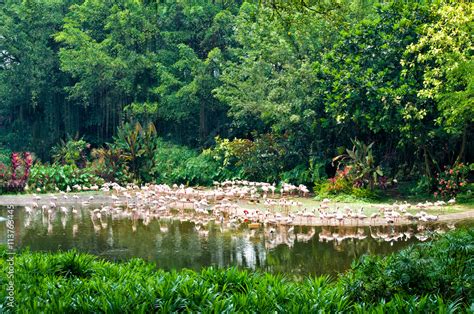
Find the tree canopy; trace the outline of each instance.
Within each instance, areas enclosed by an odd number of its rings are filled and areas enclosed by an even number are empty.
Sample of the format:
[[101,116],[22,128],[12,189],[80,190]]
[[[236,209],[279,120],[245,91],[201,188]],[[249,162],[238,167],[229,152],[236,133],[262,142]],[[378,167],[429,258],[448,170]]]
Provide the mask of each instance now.
[[354,138],[366,143],[374,142],[374,154],[393,175],[397,173],[408,177],[414,173],[430,174],[431,170],[455,161],[472,159],[474,109],[473,4],[468,2],[428,1],[230,1],[182,0],[174,2],[118,0],[5,0],[0,9],[0,145],[15,150],[31,150],[47,160],[51,146],[68,136],[80,135],[95,146],[100,146],[117,134],[117,128],[127,122],[155,123],[159,137],[197,149],[213,147],[216,137],[266,142],[265,138],[285,141],[286,161],[280,168],[286,172],[299,167],[309,168],[314,161],[328,164],[332,158],[351,146]]

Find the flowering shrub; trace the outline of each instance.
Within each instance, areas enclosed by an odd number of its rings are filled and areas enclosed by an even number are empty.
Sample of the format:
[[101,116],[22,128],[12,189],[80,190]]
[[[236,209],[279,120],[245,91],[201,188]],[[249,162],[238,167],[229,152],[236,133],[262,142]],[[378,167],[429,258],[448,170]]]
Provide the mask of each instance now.
[[463,163],[457,163],[453,167],[445,166],[443,171],[435,176],[436,191],[434,193],[434,197],[445,198],[455,197],[467,183],[466,179],[469,172],[469,166]]
[[350,193],[353,185],[356,187],[362,187],[362,185],[358,185],[358,181],[352,182],[351,174],[352,166],[346,166],[342,169],[338,169],[334,177],[328,179],[329,183],[328,190],[329,193],[339,193],[343,192]]
[[[315,187],[314,189],[319,198],[337,195],[350,195],[360,199],[372,200],[380,197],[380,193],[375,189],[371,189],[367,180],[358,176],[357,168],[351,165],[347,165],[342,168],[337,170],[335,175],[333,178],[329,178],[325,183],[315,183]],[[385,176],[380,176],[377,181],[378,187],[382,189],[387,186],[387,180]]]
[[33,159],[31,153],[27,152],[23,152],[22,154],[17,152],[13,152],[10,157],[10,168],[3,164],[0,164],[0,189],[7,192],[22,191],[25,187],[29,177],[31,168],[33,163]]

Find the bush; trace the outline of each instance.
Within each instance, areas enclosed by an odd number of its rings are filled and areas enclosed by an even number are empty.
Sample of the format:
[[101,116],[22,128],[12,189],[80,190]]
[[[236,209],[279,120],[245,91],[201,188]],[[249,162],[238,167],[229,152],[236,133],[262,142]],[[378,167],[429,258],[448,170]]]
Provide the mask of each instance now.
[[8,164],[10,161],[10,157],[12,152],[11,150],[4,147],[0,146],[0,164]]
[[55,163],[58,163],[64,165],[75,165],[80,168],[85,167],[88,160],[87,151],[91,146],[85,140],[81,139],[75,139],[69,138],[67,141],[61,140],[60,143],[52,148],[51,154]]
[[434,196],[444,199],[455,197],[463,188],[468,183],[466,179],[470,169],[468,165],[461,163],[457,163],[453,167],[445,166],[443,171],[435,175],[435,189]]
[[28,185],[29,184],[30,188],[35,189],[39,188],[42,191],[55,191],[57,189],[65,191],[69,185],[70,188],[75,185],[79,185],[89,187],[93,185],[100,185],[104,183],[103,179],[94,174],[94,170],[90,168],[85,168],[81,169],[74,165],[60,165],[56,164],[50,165],[45,165],[38,163],[32,167]]
[[10,165],[8,166],[0,162],[0,192],[20,192],[24,190],[28,181],[30,174],[30,170],[33,163],[33,157],[30,152],[25,152],[21,153],[13,152],[10,157]]
[[192,157],[185,161],[184,169],[180,168],[176,169],[174,176],[179,182],[185,182],[189,185],[201,185],[208,186],[212,185],[213,181],[218,179],[219,175],[218,164],[207,155],[201,154],[195,157]]
[[[296,165],[292,165],[287,161],[293,158],[286,146],[288,144],[287,139],[273,134],[264,134],[259,136],[253,141],[246,139],[232,139],[234,140],[216,138],[216,146],[204,152],[219,164],[219,172],[223,179],[245,179],[255,181],[277,182],[282,180],[281,175],[285,170],[293,168],[294,172],[299,170]],[[294,179],[295,175],[289,171],[286,175],[287,179]]]
[[378,185],[383,188],[385,188],[385,184],[381,184],[387,180],[379,180],[384,176],[380,166],[376,165],[372,150],[373,143],[368,145],[356,139],[352,140],[353,146],[352,150],[346,149],[346,153],[333,158],[333,162],[338,160],[339,164],[344,161],[345,165],[342,170],[343,174],[343,177],[351,182],[355,186],[359,188],[365,187],[373,189]]
[[366,188],[353,188],[351,192],[351,196],[352,195],[358,199],[369,200],[378,200],[382,198],[382,194],[379,189],[378,191],[377,189],[373,190]]
[[154,166],[151,173],[155,181],[159,183],[198,185],[211,185],[214,180],[218,179],[219,175],[218,163],[212,159],[208,154],[199,154],[195,151],[185,147],[169,143],[162,140],[158,140],[158,144],[154,156]]
[[309,167],[305,164],[301,164],[289,171],[283,172],[280,176],[281,181],[290,183],[298,185],[302,184],[310,186],[326,178],[325,170],[324,167],[325,163],[323,162],[311,159],[309,162]]
[[132,181],[132,176],[130,172],[127,163],[127,155],[120,149],[114,147],[108,144],[107,147],[98,148],[92,150],[91,155],[93,158],[92,162],[90,166],[94,173],[108,182],[116,182],[122,184],[127,183]]
[[114,143],[109,145],[113,148],[121,151],[127,161],[127,165],[136,180],[148,182],[152,180],[150,173],[154,166],[154,154],[158,148],[159,142],[155,126],[150,122],[144,129],[138,121],[133,124],[131,123],[126,123],[119,128],[118,129],[117,134],[114,138]]
[[[451,232],[436,242],[416,246],[384,258],[366,257],[353,264],[353,269],[334,282],[325,276],[298,281],[290,280],[284,276],[246,270],[205,268],[198,272],[187,270],[167,272],[155,269],[154,265],[139,259],[133,259],[126,263],[110,263],[92,256],[74,251],[63,253],[34,253],[25,251],[15,255],[15,289],[16,309],[9,312],[31,313],[65,313],[102,312],[119,313],[152,312],[288,312],[293,313],[334,312],[419,313],[468,311],[474,299],[473,279],[474,273],[474,229]],[[0,285],[5,286],[8,281],[7,272],[8,267],[6,249],[0,249]],[[0,310],[8,313],[7,289],[0,289]]]
[[352,182],[349,178],[350,166],[347,166],[342,169],[337,170],[336,175],[332,178],[330,178],[324,181],[315,182],[314,191],[316,195],[320,198],[331,196],[342,195],[352,195],[353,191],[357,191],[368,190],[364,188],[356,188]]
[[341,279],[346,296],[357,302],[378,302],[391,299],[397,295],[421,297],[426,294],[438,295],[447,300],[460,300],[466,305],[470,305],[474,300],[474,229],[453,232],[446,235],[437,241],[424,244],[419,244],[384,258],[372,256],[367,256],[353,263],[351,272]]
[[186,161],[197,156],[197,152],[194,151],[183,146],[176,145],[159,139],[158,141],[157,150],[155,150],[153,158],[154,162],[154,167],[150,170],[154,180],[159,183],[186,183],[184,182],[177,182],[176,179],[183,176],[181,174],[185,172]]
[[456,201],[459,203],[470,204],[474,205],[474,183],[468,183],[462,187],[461,191],[462,192],[457,194]]

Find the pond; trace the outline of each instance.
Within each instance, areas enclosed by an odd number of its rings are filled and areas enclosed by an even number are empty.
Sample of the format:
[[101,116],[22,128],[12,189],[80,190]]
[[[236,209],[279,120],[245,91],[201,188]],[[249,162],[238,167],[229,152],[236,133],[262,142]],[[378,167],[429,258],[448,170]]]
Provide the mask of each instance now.
[[[129,218],[115,219],[110,216],[103,216],[98,218],[91,214],[91,208],[83,207],[72,213],[64,213],[58,210],[52,215],[43,214],[40,210],[28,214],[23,207],[15,207],[15,247],[20,248],[28,247],[33,251],[51,251],[76,249],[116,261],[139,257],[151,262],[166,270],[188,268],[197,270],[207,266],[226,267],[233,266],[298,276],[307,275],[335,274],[349,269],[353,260],[365,254],[387,254],[401,249],[411,244],[426,240],[435,232],[444,232],[456,226],[443,224],[367,227],[345,227],[341,226],[321,227],[269,225],[253,229],[246,224],[215,221],[205,217],[197,218],[192,221],[170,216],[165,219],[135,219]],[[0,222],[0,242],[6,244],[6,222]],[[0,216],[7,217],[6,207],[0,207]]]

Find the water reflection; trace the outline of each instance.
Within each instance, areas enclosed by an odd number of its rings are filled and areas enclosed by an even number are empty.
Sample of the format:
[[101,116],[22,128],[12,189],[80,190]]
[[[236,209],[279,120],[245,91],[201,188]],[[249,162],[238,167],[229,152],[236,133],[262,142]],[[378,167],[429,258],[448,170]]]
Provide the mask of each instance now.
[[[296,275],[334,273],[346,270],[354,259],[366,253],[377,254],[386,254],[400,249],[412,243],[429,239],[432,234],[445,232],[455,226],[442,224],[411,225],[407,226],[351,227],[336,226],[324,227],[294,226],[271,224],[264,226],[225,220],[217,220],[204,216],[174,216],[170,214],[157,219],[118,209],[108,209],[118,215],[110,214],[98,209],[84,207],[69,210],[41,211],[27,211],[23,208],[16,208],[15,212],[16,232],[15,245],[19,247],[29,247],[33,250],[52,251],[75,248],[114,260],[123,260],[138,257],[154,262],[160,267],[168,270],[186,268],[197,269],[212,265],[220,267],[235,265],[252,269],[262,269],[267,271],[288,273]],[[0,223],[1,242],[6,243],[6,223]],[[0,216],[6,215],[6,208],[0,208]]]

